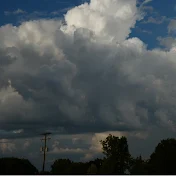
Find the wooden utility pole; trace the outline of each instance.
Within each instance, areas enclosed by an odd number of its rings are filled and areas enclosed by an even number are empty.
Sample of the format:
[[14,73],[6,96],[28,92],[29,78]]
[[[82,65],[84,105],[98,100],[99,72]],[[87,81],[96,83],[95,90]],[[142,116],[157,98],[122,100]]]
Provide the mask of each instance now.
[[43,153],[43,165],[42,170],[44,173],[45,168],[46,154],[47,151],[48,153],[48,147],[46,145],[46,141],[52,138],[48,138],[46,137],[52,133],[42,133],[44,134],[40,134],[44,136],[44,138],[40,140],[42,140],[43,141],[44,139],[44,147],[41,148],[41,150]]

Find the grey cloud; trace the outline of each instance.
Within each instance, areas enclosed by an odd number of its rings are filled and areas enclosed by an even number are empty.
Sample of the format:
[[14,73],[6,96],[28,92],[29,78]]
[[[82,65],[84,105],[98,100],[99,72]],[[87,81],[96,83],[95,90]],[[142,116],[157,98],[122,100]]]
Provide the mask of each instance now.
[[[159,50],[154,50],[150,51],[146,50],[145,44],[137,38],[126,39],[130,32],[130,28],[134,27],[135,22],[139,19],[135,14],[139,15],[136,6],[135,1],[130,0],[127,7],[127,2],[121,1],[122,8],[119,8],[115,17],[113,16],[118,2],[110,1],[107,5],[109,9],[103,9],[100,16],[100,8],[106,1],[97,1],[99,4],[93,2],[71,10],[66,15],[66,25],[62,25],[62,22],[57,20],[39,20],[24,22],[18,27],[8,25],[0,29],[1,39],[0,47],[1,49],[2,74],[1,79],[0,115],[1,129],[5,131],[4,137],[8,137],[33,136],[47,130],[64,134],[112,131],[124,131],[147,130],[151,125],[174,128],[175,120],[175,99],[176,93],[174,89],[175,69],[174,60],[175,56],[175,52],[166,52]],[[91,14],[100,24],[97,27],[91,20]],[[23,133],[11,134],[14,130],[23,129]],[[130,6],[132,10],[125,16],[123,15]],[[118,19],[122,25],[116,24],[114,18]],[[78,24],[78,18],[83,18]],[[116,29],[119,33],[114,36]],[[87,11],[87,15],[83,15],[84,11]],[[12,83],[8,87],[8,80]],[[89,23],[85,23],[88,19]]]
[[74,7],[65,7],[67,8],[63,8],[63,9],[51,12],[50,14],[54,16],[60,15],[67,12],[69,10],[73,8]]
[[149,35],[152,34],[152,31],[146,30],[141,28],[137,26],[136,26],[135,30],[141,33],[144,33]]
[[176,27],[176,20],[174,19],[172,19],[169,24],[168,27],[168,33],[175,33]]
[[170,36],[171,37],[158,37],[157,40],[158,40],[160,45],[166,47],[164,48],[169,49],[173,47],[176,43],[176,39]]
[[151,14],[154,10],[155,9],[151,6],[144,6],[141,8],[145,11],[149,11]]
[[153,17],[150,17],[146,20],[141,23],[145,23],[144,24],[150,23],[157,24],[161,24],[166,21],[168,20],[166,16],[162,16],[160,17],[155,17],[157,18]]
[[21,9],[18,9],[14,11],[5,11],[4,14],[7,15],[16,15],[23,14],[27,13],[27,12]]

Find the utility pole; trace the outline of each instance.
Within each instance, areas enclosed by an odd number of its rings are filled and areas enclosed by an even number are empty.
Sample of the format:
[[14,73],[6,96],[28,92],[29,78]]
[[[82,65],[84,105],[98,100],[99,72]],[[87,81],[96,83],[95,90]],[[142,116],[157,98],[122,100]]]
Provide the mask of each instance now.
[[45,168],[46,154],[47,151],[48,153],[48,147],[46,145],[46,141],[52,138],[46,137],[52,133],[47,132],[47,133],[40,134],[44,136],[45,137],[40,140],[43,141],[44,141],[44,147],[41,147],[41,151],[43,152],[43,165],[42,170],[44,173]]

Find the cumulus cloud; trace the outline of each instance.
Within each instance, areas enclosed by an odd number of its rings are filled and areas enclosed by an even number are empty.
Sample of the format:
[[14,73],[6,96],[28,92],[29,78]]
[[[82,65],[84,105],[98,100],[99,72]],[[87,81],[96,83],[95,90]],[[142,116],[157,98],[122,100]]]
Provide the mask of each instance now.
[[128,1],[130,0],[124,0],[126,1],[121,0],[115,1],[117,0],[108,0],[110,1],[103,0],[101,1],[93,0],[89,3],[91,4],[85,3],[68,11],[66,15],[65,14],[65,18],[67,25],[67,26],[70,30],[70,26],[73,26],[78,29],[83,28],[87,29],[91,31],[95,34],[95,36],[102,40],[106,40],[110,42],[114,40],[118,42],[121,42],[125,40],[128,36],[130,32],[130,29],[135,26],[136,21],[139,17],[139,16],[136,5],[136,1],[134,0]]
[[[136,0],[91,0],[91,3],[85,3],[68,11],[65,16],[65,24],[58,20],[39,20],[24,22],[19,26],[5,25],[0,28],[0,58],[1,62],[0,71],[0,123],[4,135],[15,136],[35,135],[47,130],[57,133],[67,134],[78,133],[98,133],[108,131],[134,131],[146,130],[152,126],[162,126],[175,129],[176,100],[175,81],[176,68],[175,57],[176,53],[171,50],[167,52],[158,49],[152,50],[147,50],[145,45],[139,38],[129,38],[130,31],[135,25],[136,21],[140,19],[140,12],[136,6]],[[12,133],[20,129],[22,129],[21,133]]]

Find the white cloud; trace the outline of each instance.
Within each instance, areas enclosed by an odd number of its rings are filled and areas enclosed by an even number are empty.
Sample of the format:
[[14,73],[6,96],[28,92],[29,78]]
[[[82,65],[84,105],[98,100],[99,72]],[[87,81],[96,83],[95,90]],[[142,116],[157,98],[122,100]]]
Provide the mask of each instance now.
[[139,15],[136,6],[136,1],[134,0],[127,0],[125,1],[121,0],[115,1],[117,0],[91,0],[90,4],[86,3],[77,7],[74,8],[67,12],[65,19],[67,23],[69,30],[72,25],[76,28],[85,28],[91,30],[99,39],[111,42],[114,40],[116,42],[121,42],[125,40],[128,36],[130,32],[130,28],[134,27],[135,24],[137,19],[139,19]]

